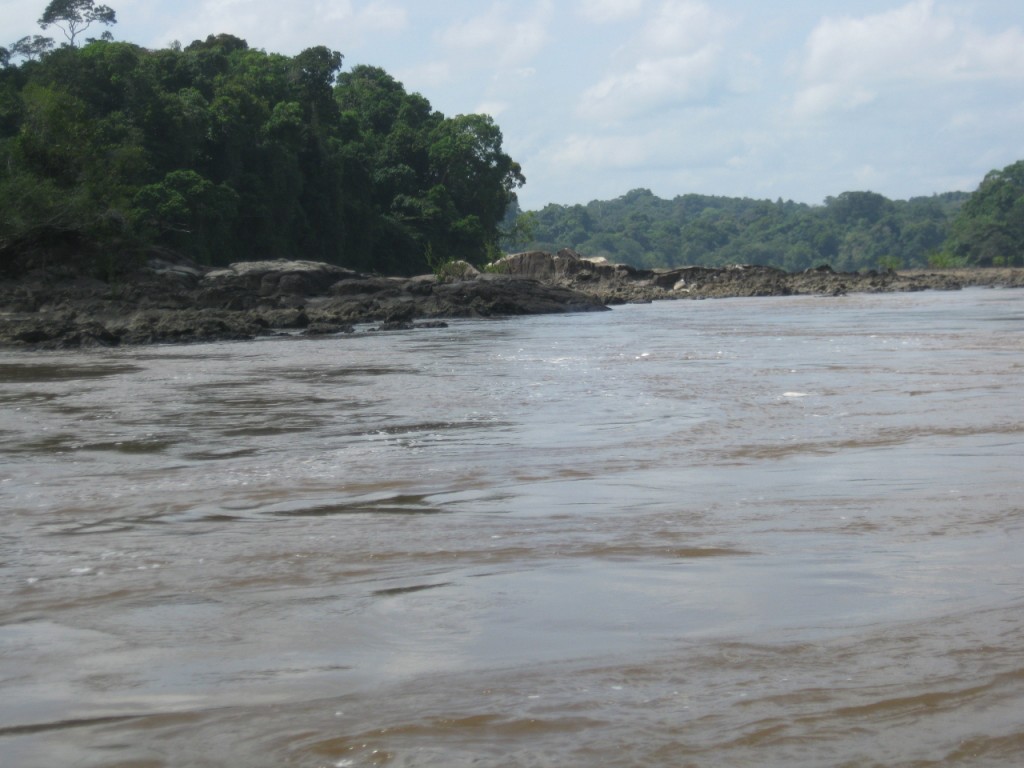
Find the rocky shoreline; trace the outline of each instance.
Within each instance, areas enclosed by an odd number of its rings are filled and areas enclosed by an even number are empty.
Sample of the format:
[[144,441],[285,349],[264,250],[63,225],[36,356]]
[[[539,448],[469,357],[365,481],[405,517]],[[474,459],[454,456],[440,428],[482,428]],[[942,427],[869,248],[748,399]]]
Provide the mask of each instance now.
[[449,265],[441,277],[388,278],[361,274],[333,265],[302,261],[241,262],[225,268],[204,268],[178,259],[154,258],[144,268],[109,281],[68,273],[39,271],[0,281],[0,346],[50,349],[250,339],[270,335],[322,335],[439,326],[448,318],[487,317],[605,310],[611,305],[672,299],[812,294],[839,296],[856,292],[954,290],[973,284],[1024,288],[1024,269],[928,272],[838,273],[827,267],[796,273],[756,266],[646,270],[584,258],[569,249],[558,253],[532,252],[507,256],[482,273],[465,264]]
[[180,260],[152,259],[145,268],[109,281],[79,275],[40,271],[0,282],[0,345],[46,349],[238,340],[277,335],[324,335],[352,333],[361,325],[367,330],[382,331],[443,325],[443,319],[606,310],[600,299],[562,286],[500,274],[467,274],[467,279],[439,280],[433,275],[410,278],[389,278],[366,275],[328,264],[303,261],[262,261],[237,263],[225,268],[204,268]]
[[587,259],[568,248],[554,254],[532,252],[510,255],[500,262],[506,272],[581,291],[597,298],[607,305],[668,299],[688,299],[804,295],[823,295],[840,296],[853,293],[905,292],[928,290],[957,290],[969,286],[1024,287],[1024,269],[1018,268],[849,273],[834,271],[829,265],[792,273],[773,267],[749,265],[740,265],[718,268],[695,266],[667,269],[644,270],[625,265],[608,263],[602,259]]

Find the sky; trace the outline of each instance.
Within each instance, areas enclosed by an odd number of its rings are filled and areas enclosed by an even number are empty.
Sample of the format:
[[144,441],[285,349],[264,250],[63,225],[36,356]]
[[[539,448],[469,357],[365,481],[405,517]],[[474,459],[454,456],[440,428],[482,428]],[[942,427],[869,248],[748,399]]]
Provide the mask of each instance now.
[[[521,164],[528,183],[518,193],[523,210],[615,198],[642,186],[665,198],[691,193],[816,203],[845,191],[870,190],[893,199],[975,189],[987,172],[1024,159],[1024,3],[1012,0],[789,0],[783,4],[749,0],[282,0],[106,0],[117,14],[114,38],[156,48],[224,32],[246,39],[252,47],[291,55],[318,44],[344,53],[346,66],[367,64],[381,67],[446,115],[489,113],[502,129],[505,151]],[[46,4],[36,0],[0,0],[1,45],[41,31],[36,22]]]

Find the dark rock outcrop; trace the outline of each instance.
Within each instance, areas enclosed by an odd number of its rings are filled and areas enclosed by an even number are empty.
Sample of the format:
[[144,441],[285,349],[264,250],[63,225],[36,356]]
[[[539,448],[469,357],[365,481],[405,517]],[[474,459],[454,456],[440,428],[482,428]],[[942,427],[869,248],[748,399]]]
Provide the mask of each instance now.
[[555,253],[531,252],[510,255],[481,272],[461,263],[437,276],[394,278],[365,275],[332,265],[306,261],[251,261],[216,269],[204,268],[169,254],[158,254],[147,266],[108,282],[68,271],[41,269],[0,280],[0,345],[55,348],[250,339],[261,335],[290,334],[322,337],[356,332],[359,326],[390,330],[444,326],[443,319],[603,310],[609,305],[668,299],[816,294],[840,296],[855,292],[950,290],[969,285],[1024,286],[1024,269],[899,273],[893,272],[837,273],[827,265],[796,274],[765,266],[691,267],[646,270],[589,258],[567,249]]
[[964,270],[953,272],[893,272],[840,273],[827,265],[793,274],[770,266],[740,265],[717,268],[694,266],[665,269],[640,269],[625,265],[610,264],[603,259],[588,259],[568,248],[553,254],[538,251],[509,255],[489,267],[503,274],[530,277],[586,293],[609,305],[665,299],[811,295],[843,295],[856,292],[880,292],[958,289],[966,285],[990,284],[1012,286],[1024,286],[1024,270]]
[[369,276],[331,265],[304,261],[265,261],[234,264],[226,268],[204,269],[190,263],[162,258],[111,283],[85,277],[59,276],[41,271],[0,282],[0,345],[51,348],[250,339],[262,335],[289,333],[320,336],[353,333],[357,325],[377,323],[384,330],[442,326],[438,318],[475,317],[603,310],[600,300],[567,287],[545,284],[532,279],[479,273],[471,269],[459,270],[464,279],[439,280],[431,275],[412,278],[388,278]]

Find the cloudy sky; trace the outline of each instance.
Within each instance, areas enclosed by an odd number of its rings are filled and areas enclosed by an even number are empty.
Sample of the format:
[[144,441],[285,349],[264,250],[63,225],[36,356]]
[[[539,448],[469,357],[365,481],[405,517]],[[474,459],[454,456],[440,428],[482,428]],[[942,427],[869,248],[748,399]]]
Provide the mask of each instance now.
[[[252,47],[290,54],[321,43],[344,53],[346,66],[362,63],[380,66],[447,115],[486,111],[502,126],[506,151],[522,164],[528,182],[519,195],[524,209],[616,197],[641,186],[665,198],[690,192],[816,202],[846,190],[872,190],[897,199],[954,190],[974,190],[986,172],[1024,158],[1024,3],[1007,0],[795,0],[778,4],[755,0],[259,0],[106,0],[118,13],[115,37],[153,48],[225,31],[247,39]],[[46,3],[41,0],[0,0],[5,44],[40,31],[35,23]]]

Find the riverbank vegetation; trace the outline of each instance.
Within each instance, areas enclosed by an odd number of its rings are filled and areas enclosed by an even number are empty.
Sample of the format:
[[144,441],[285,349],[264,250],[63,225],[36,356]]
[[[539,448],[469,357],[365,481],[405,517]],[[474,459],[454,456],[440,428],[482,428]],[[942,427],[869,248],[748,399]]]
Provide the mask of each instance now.
[[550,205],[527,216],[532,220],[531,248],[549,251],[568,246],[579,252],[645,268],[702,265],[756,264],[798,271],[826,263],[841,271],[979,266],[1024,266],[1024,165],[1023,161],[989,174],[975,193],[952,192],[902,201],[892,200],[874,192],[845,192],[816,206],[780,200],[773,201],[688,194],[666,201],[646,189],[636,189],[617,199],[572,206]]
[[975,193],[951,192],[899,202],[869,191],[844,192],[820,205],[687,194],[666,201],[641,188],[614,200],[551,206],[525,214],[518,208],[516,191],[525,181],[521,167],[502,149],[503,134],[491,117],[479,113],[446,117],[379,67],[361,65],[344,70],[342,54],[322,45],[288,56],[251,48],[246,41],[226,33],[156,51],[113,39],[107,30],[97,39],[83,37],[90,26],[116,24],[114,10],[87,0],[51,0],[39,22],[64,33],[63,45],[42,35],[28,35],[0,50],[0,276],[40,266],[74,266],[102,277],[158,253],[181,254],[207,266],[262,259],[307,259],[380,274],[418,274],[461,259],[479,266],[495,260],[502,250],[572,250],[641,268],[754,264],[797,271],[827,263],[841,271],[934,267],[1024,265],[1024,160],[987,176]]
[[84,258],[95,271],[113,268],[112,261],[137,258],[156,249],[169,249],[207,265],[266,258],[311,259],[379,273],[408,274],[426,271],[430,252],[481,264],[496,255],[499,225],[524,178],[518,165],[503,151],[501,130],[488,115],[445,116],[378,67],[359,65],[343,72],[343,54],[320,45],[290,57],[254,49],[237,37],[224,34],[158,51],[104,38],[55,47],[49,38],[28,37],[0,52],[0,256],[7,266]]

